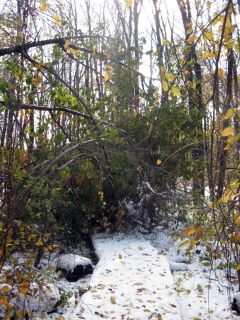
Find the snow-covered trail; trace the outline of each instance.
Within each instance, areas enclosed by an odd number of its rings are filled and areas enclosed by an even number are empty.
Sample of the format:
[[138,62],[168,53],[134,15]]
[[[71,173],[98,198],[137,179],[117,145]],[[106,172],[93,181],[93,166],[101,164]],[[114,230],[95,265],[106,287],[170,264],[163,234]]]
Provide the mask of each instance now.
[[[165,256],[159,254],[158,250],[153,247],[147,240],[119,236],[100,238],[96,238],[95,243],[96,251],[100,258],[99,262],[90,281],[90,290],[82,296],[81,301],[68,316],[68,319],[81,319],[92,320],[96,319],[137,320],[151,319],[164,320],[177,320],[181,319],[174,289],[173,277],[170,271],[169,263]],[[67,315],[64,315],[65,320]]]

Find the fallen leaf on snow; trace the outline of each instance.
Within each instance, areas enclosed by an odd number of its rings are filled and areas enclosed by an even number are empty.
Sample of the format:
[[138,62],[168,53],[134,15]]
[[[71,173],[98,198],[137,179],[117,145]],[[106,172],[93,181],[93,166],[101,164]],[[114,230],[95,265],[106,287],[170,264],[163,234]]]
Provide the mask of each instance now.
[[171,306],[175,308],[176,308],[176,305],[172,304],[169,305]]
[[112,296],[110,297],[110,301],[112,304],[116,304],[116,298]]

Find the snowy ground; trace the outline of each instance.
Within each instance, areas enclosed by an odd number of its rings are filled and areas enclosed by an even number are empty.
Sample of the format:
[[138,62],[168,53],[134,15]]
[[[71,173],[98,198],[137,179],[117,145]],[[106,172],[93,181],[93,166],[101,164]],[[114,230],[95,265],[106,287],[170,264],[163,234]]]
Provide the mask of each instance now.
[[167,259],[162,255],[152,246],[149,241],[128,237],[115,236],[114,238],[99,238],[95,240],[97,253],[100,257],[100,261],[90,282],[91,289],[82,297],[82,302],[74,311],[75,319],[79,315],[79,319],[97,319],[101,318],[106,319],[156,319],[177,320],[181,319],[177,305],[173,280]]
[[[152,234],[146,237],[137,234],[130,236],[120,234],[116,235],[98,235],[94,240],[95,247],[100,260],[95,269],[92,277],[73,283],[62,282],[65,291],[73,293],[65,307],[58,309],[59,313],[48,315],[46,319],[80,319],[93,320],[97,319],[136,320],[155,319],[170,320],[181,319],[185,320],[230,319],[240,319],[232,314],[229,305],[227,282],[223,271],[217,271],[217,279],[214,273],[210,274],[208,268],[200,263],[197,257],[190,259],[183,255],[184,251],[179,252],[178,243],[162,231],[157,230]],[[84,288],[87,292],[79,298],[79,292]]]
[[199,255],[196,254],[186,255],[186,250],[178,248],[179,242],[174,240],[169,234],[157,231],[149,236],[149,238],[154,246],[158,248],[161,253],[167,256],[172,270],[178,305],[180,309],[182,320],[205,320],[210,319],[215,320],[219,319],[223,320],[232,319],[240,319],[237,316],[233,315],[229,307],[231,299],[229,296],[230,291],[228,282],[226,279],[225,272],[221,270],[216,270],[216,272],[210,271],[210,266],[203,266],[207,261],[200,262]]

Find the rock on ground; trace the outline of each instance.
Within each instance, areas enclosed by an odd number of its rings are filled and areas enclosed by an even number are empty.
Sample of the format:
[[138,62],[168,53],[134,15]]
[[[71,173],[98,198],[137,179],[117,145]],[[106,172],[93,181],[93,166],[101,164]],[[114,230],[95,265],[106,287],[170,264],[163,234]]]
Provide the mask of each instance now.
[[67,280],[71,282],[74,282],[87,275],[93,273],[93,268],[91,260],[85,257],[79,256],[81,255],[71,254],[67,254],[63,255],[58,258],[57,267],[57,272],[59,271],[63,272]]

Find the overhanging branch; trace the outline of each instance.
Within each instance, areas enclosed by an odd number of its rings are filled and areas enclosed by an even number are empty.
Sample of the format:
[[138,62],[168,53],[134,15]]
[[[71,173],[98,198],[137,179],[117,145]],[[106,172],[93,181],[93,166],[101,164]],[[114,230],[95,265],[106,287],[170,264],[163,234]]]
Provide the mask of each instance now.
[[[105,38],[100,36],[95,36],[81,35],[83,36],[70,37],[56,38],[30,42],[24,43],[23,44],[5,48],[0,49],[0,57],[5,55],[27,53],[29,49],[33,48],[42,47],[48,45],[56,44],[63,48],[67,40],[81,39],[90,38]],[[102,60],[106,60],[105,61],[109,60],[118,65],[124,68],[126,68],[130,70],[142,78],[142,81],[145,81],[146,78],[150,78],[145,76],[140,72],[134,68],[128,66],[124,63],[112,57],[110,57],[102,52],[95,52],[94,50],[82,47],[80,47],[70,42],[69,47],[70,48],[88,54],[95,56]],[[156,80],[160,80],[158,79],[153,79]]]
[[[18,106],[19,109],[28,110],[28,109],[31,110],[46,111],[51,113],[52,112],[64,112],[79,116],[87,119],[90,120],[92,119],[91,116],[85,114],[76,110],[68,109],[70,108],[60,107],[56,108],[47,106],[39,106],[31,104],[20,104],[22,105]],[[4,101],[0,101],[1,104],[5,106],[6,105]]]
[[[59,38],[49,39],[38,41],[29,42],[14,46],[0,49],[0,57],[3,56],[11,54],[19,54],[25,51],[25,52],[32,48],[40,47],[53,44],[64,45],[67,40],[74,40],[89,38],[100,38],[100,36],[94,36],[80,35],[82,36],[69,37],[65,37]],[[88,54],[90,50],[85,49],[87,50],[84,52],[88,52]]]

